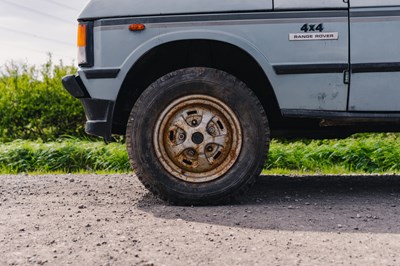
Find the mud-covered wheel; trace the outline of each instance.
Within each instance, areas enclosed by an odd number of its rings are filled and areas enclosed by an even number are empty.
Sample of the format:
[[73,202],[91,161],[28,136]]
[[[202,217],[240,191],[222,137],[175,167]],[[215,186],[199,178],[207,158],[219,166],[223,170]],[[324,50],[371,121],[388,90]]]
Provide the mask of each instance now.
[[165,75],[148,87],[135,104],[130,115],[127,127],[127,149],[132,167],[141,181],[149,190],[163,199],[178,204],[216,204],[241,194],[252,184],[260,173],[268,152],[269,142],[269,130],[267,118],[259,101],[246,85],[228,73],[208,68],[186,68]]

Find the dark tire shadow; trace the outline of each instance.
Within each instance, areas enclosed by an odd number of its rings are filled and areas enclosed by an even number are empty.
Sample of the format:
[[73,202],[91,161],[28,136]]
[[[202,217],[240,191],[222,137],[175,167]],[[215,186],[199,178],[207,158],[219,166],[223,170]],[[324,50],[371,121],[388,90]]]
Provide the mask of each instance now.
[[355,176],[261,176],[255,186],[246,193],[238,202],[231,205],[203,207],[183,207],[171,206],[148,193],[138,203],[139,208],[157,217],[169,219],[180,219],[193,222],[266,230],[309,231],[334,232],[400,233],[400,176],[393,175],[375,176],[353,175]]

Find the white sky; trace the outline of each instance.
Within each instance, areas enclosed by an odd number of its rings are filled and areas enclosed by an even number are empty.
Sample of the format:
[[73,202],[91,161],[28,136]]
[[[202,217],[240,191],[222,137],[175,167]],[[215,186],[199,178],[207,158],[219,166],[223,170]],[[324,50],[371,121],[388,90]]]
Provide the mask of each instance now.
[[53,55],[54,63],[61,59],[67,64],[74,62],[76,65],[76,56],[77,52],[76,45],[77,18],[81,10],[89,0],[70,0],[66,1],[60,0],[0,0],[0,67],[10,60],[32,64],[41,64],[45,63],[49,52]]

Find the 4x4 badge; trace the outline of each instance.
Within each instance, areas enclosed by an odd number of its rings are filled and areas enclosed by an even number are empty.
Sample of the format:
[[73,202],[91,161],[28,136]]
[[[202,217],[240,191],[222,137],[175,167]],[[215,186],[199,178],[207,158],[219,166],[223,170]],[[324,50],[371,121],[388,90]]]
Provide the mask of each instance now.
[[304,24],[301,28],[300,30],[306,33],[309,32],[323,32],[324,28],[323,23],[319,23],[321,24],[316,25],[318,24]]
[[325,28],[324,27],[323,23],[317,24],[307,24],[309,23],[302,25],[303,26],[299,29],[304,33],[290,33],[289,36],[289,41],[305,41],[324,40],[338,40],[339,36],[339,32],[323,32]]

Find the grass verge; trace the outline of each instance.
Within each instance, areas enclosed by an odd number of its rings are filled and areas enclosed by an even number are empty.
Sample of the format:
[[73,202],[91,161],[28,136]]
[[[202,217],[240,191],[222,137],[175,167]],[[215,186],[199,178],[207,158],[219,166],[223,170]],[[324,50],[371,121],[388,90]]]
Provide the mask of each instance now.
[[[400,173],[400,134],[360,134],[344,140],[332,140],[272,141],[268,161],[265,165],[264,174],[348,174],[352,173],[361,174],[369,173],[373,174],[392,173]],[[25,172],[34,173],[75,173],[79,172],[118,173],[131,172],[130,167],[124,143],[114,143],[107,145],[102,142],[94,142],[71,139],[48,143],[25,141],[16,141],[0,145],[0,173],[4,174]]]
[[0,147],[0,173],[4,174],[9,173],[33,172],[38,173],[61,172],[71,173],[82,172],[126,172],[130,171],[130,167],[124,145],[116,143],[107,145],[102,142],[95,142],[75,140],[62,140],[48,143],[25,141],[18,141],[2,144]]
[[358,134],[349,138],[341,140],[313,140],[293,141],[289,142],[285,141],[281,142],[275,141],[272,142],[268,161],[265,166],[265,170],[271,173],[278,172],[314,173],[329,174],[368,173],[400,173],[400,134]]

